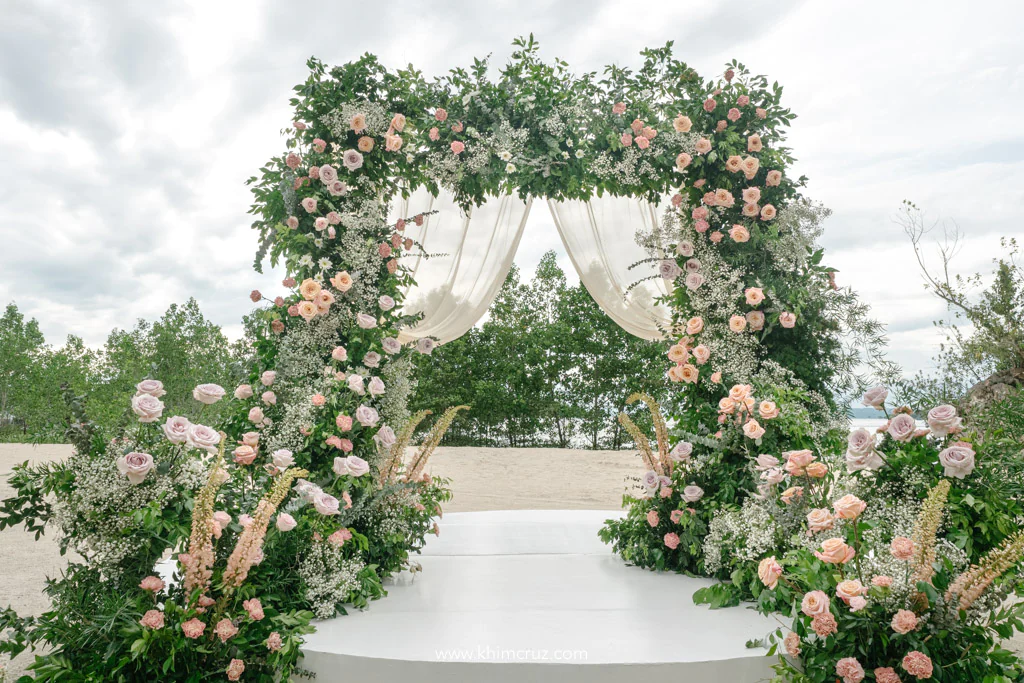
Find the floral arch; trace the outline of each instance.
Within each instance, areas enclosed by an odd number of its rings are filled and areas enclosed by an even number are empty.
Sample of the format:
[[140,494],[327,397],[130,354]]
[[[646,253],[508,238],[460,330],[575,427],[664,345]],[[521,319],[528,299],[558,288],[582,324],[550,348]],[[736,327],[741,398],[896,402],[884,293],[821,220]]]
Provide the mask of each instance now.
[[[295,671],[312,616],[328,618],[383,596],[382,579],[409,567],[451,491],[424,468],[447,427],[466,406],[454,406],[438,417],[411,459],[406,450],[427,413],[408,414],[413,352],[426,353],[475,324],[504,278],[532,204],[544,199],[583,283],[611,317],[631,333],[666,341],[666,374],[674,385],[666,410],[644,395],[656,433],[653,441],[626,415],[619,416],[644,457],[643,494],[625,497],[626,517],[608,522],[601,535],[630,564],[722,579],[696,598],[720,606],[753,599],[761,610],[794,614],[791,633],[771,635],[790,654],[777,665],[785,680],[865,679],[858,657],[871,660],[877,681],[897,681],[894,665],[921,680],[932,676],[932,655],[948,670],[943,680],[982,680],[976,673],[1020,673],[1019,661],[1000,650],[996,636],[1022,622],[1020,605],[989,620],[978,598],[1024,554],[1024,536],[1013,531],[1024,510],[1014,498],[998,495],[999,467],[975,467],[975,451],[951,405],[932,410],[925,430],[900,408],[879,435],[862,429],[849,435],[844,400],[862,388],[860,369],[891,370],[880,358],[880,329],[849,289],[839,288],[816,243],[827,211],[800,195],[805,179],[792,177],[784,133],[795,116],[781,104],[782,88],[733,61],[719,77],[705,81],[666,47],[644,51],[641,67],[575,75],[564,61],[542,62],[534,38],[518,39],[510,62],[493,81],[484,60],[431,81],[412,68],[390,71],[370,55],[337,68],[309,59],[310,76],[295,89],[285,148],[250,179],[259,245],[256,269],[267,259],[288,271],[280,292],[251,294],[262,305],[247,322],[255,358],[247,379],[229,395],[217,385],[199,385],[192,395],[201,406],[230,402],[219,428],[199,424],[203,412],[164,419],[159,378],[142,380],[131,406],[139,421],[115,435],[97,434],[77,403],[68,433],[78,452],[66,466],[20,467],[11,481],[18,494],[0,506],[0,525],[57,526],[62,543],[87,558],[52,590],[110,585],[131,618],[117,629],[60,629],[63,619],[95,625],[95,610],[56,612],[37,624],[0,611],[0,624],[18,633],[8,652],[42,640],[57,648],[38,666],[55,680],[72,670],[120,681],[164,677],[179,662],[186,672],[279,680]],[[870,588],[842,572],[855,556],[882,574]],[[168,551],[177,553],[169,583],[149,574]],[[106,646],[74,641],[75,633],[108,633]],[[884,411],[885,391],[876,387],[864,399]],[[925,616],[945,634],[934,641],[916,615]],[[901,573],[885,573],[889,542]],[[948,500],[949,534],[937,539]],[[899,638],[876,627],[890,619]]]

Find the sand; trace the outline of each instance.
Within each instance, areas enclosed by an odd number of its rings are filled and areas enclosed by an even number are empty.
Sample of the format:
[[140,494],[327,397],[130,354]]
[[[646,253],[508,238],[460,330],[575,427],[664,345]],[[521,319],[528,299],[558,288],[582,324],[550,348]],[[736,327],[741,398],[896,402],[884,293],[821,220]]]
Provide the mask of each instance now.
[[[509,509],[620,509],[622,494],[644,470],[639,454],[632,451],[588,451],[538,448],[512,449],[460,447],[456,448],[440,447],[427,468],[433,475],[450,479],[454,499],[444,508],[450,512]],[[0,605],[11,604],[21,615],[38,614],[48,605],[42,591],[46,577],[58,575],[66,562],[51,538],[44,536],[38,541],[18,528],[0,532]],[[0,444],[0,499],[12,493],[6,482],[13,466],[23,461],[42,462],[68,457],[70,446],[44,445]],[[1018,633],[1009,644],[1015,651],[1024,652],[1024,636]],[[10,665],[12,681],[28,657],[24,655]]]

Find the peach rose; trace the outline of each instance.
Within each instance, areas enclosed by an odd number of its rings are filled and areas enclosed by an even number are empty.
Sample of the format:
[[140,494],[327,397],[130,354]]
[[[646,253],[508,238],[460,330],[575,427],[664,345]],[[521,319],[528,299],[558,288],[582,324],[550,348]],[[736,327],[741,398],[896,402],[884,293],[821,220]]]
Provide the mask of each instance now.
[[759,170],[760,162],[756,157],[745,157],[742,163],[742,170],[747,180],[752,180]]
[[830,612],[830,599],[823,591],[815,590],[805,594],[801,602],[801,611],[807,616],[813,618],[826,613]]
[[822,478],[827,474],[828,470],[827,465],[821,462],[813,462],[804,469],[808,477],[815,478]]
[[781,171],[776,170],[772,170],[768,172],[766,180],[766,186],[771,187],[780,185],[782,177]]
[[781,565],[777,561],[775,556],[762,559],[758,567],[758,576],[767,588],[771,589],[775,588],[783,572]]
[[196,639],[202,636],[206,626],[205,623],[196,618],[191,619],[182,623],[181,627],[185,637],[192,639]]
[[695,151],[699,154],[703,155],[711,151],[712,147],[711,141],[705,138],[700,138],[697,142],[695,146]]
[[855,553],[854,549],[846,544],[842,539],[837,538],[828,539],[822,543],[821,550],[814,553],[817,558],[822,561],[831,564],[844,564],[850,561],[854,557]]
[[771,220],[775,218],[777,214],[776,208],[772,204],[767,204],[762,208],[760,213],[761,219],[766,221]]
[[743,427],[743,431],[746,437],[757,440],[765,434],[765,430],[755,419],[751,419],[745,423]]
[[730,238],[737,243],[744,243],[750,240],[750,234],[748,229],[744,226],[740,224],[734,224],[732,228],[729,231]]
[[852,580],[845,580],[839,583],[836,588],[836,595],[841,599],[848,604],[852,598],[864,595],[867,591],[867,588],[863,586],[859,580],[854,579]]
[[147,611],[142,618],[139,623],[148,628],[155,630],[162,629],[164,626],[164,615],[159,609],[153,609]]
[[744,331],[747,325],[747,322],[745,317],[741,315],[732,315],[729,320],[729,329],[735,333],[739,333]]
[[307,278],[300,284],[300,293],[306,301],[312,301],[321,291],[321,285],[314,280]]
[[765,316],[763,312],[755,310],[748,312],[745,316],[751,331],[759,331],[764,328],[765,320]]
[[681,171],[688,167],[692,162],[692,158],[690,154],[684,152],[679,154],[676,159],[676,168]]
[[781,413],[776,405],[773,401],[765,400],[760,403],[758,408],[759,416],[763,419],[774,419]]
[[733,172],[740,172],[742,163],[742,158],[738,155],[733,155],[727,158],[725,165],[726,170]]
[[679,114],[673,121],[673,127],[676,132],[685,133],[691,131],[692,123],[689,117]]
[[785,637],[783,642],[787,653],[790,657],[798,657],[801,652],[801,640],[798,634],[792,631],[790,631]]
[[796,487],[791,487],[783,492],[780,497],[783,502],[787,505],[791,504],[793,500],[802,496],[803,494],[803,487],[795,486]]
[[747,142],[747,146],[748,152],[756,153],[762,151],[763,145],[760,137],[757,133],[749,136]]
[[782,327],[787,329],[791,329],[795,327],[796,321],[796,314],[789,312],[782,312],[779,317],[779,322]]
[[866,502],[849,493],[833,503],[833,507],[838,518],[849,520],[856,519],[866,508]]
[[731,192],[725,189],[719,189],[715,190],[715,201],[716,205],[728,208],[734,205],[735,199]]
[[756,306],[763,302],[765,298],[762,288],[756,287],[750,287],[745,290],[745,297],[747,305]]
[[907,654],[903,659],[901,663],[902,667],[911,675],[919,679],[927,679],[932,677],[933,673],[933,664],[930,658],[926,654],[915,650]]
[[350,129],[356,133],[359,133],[365,130],[367,126],[367,120],[365,114],[357,113],[351,117],[349,124]]
[[810,510],[806,516],[808,523],[809,533],[815,533],[833,528],[834,518],[829,510],[820,508]]
[[239,681],[243,672],[244,674],[245,668],[244,661],[236,658],[233,658],[230,662],[226,670],[227,677],[229,681]]
[[753,218],[759,215],[760,207],[756,204],[747,203],[743,206],[742,213],[744,217]]
[[689,352],[685,345],[675,344],[669,348],[667,355],[670,361],[677,363],[685,363],[689,357]]
[[696,335],[703,331],[704,327],[704,322],[701,316],[696,316],[688,319],[686,326],[686,333],[690,335]]
[[872,578],[871,582],[873,586],[884,588],[887,588],[891,586],[893,581],[892,577],[884,575],[879,575]]
[[676,549],[680,543],[680,539],[678,535],[674,532],[670,532],[665,535],[663,540],[665,545],[670,549]]
[[681,366],[680,373],[680,377],[683,382],[690,383],[696,383],[699,377],[699,371],[693,364],[685,364]]
[[693,349],[693,356],[697,363],[697,364],[702,365],[706,363],[710,358],[710,350],[705,344],[701,344]]

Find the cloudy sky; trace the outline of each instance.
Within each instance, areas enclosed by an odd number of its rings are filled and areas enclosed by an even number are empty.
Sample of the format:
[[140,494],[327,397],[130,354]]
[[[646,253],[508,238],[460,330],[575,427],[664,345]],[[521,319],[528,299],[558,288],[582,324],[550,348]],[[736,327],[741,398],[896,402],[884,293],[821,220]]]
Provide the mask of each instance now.
[[[810,177],[808,193],[834,210],[825,239],[829,263],[839,269],[842,284],[852,284],[889,326],[894,358],[911,370],[926,366],[937,340],[930,322],[944,312],[924,291],[910,245],[893,219],[902,199],[912,199],[936,219],[956,220],[967,239],[955,266],[964,273],[987,268],[1003,234],[1024,239],[1024,224],[1015,213],[1024,207],[1024,53],[1019,32],[1024,10],[1018,2],[824,2],[652,0],[641,6],[630,0],[532,0],[472,2],[213,2],[0,0],[0,232],[0,301],[13,301],[39,320],[50,341],[58,343],[70,332],[100,345],[111,328],[160,315],[168,305],[194,295],[207,315],[233,333],[250,305],[246,295],[253,287],[273,291],[279,275],[258,275],[250,268],[256,243],[246,213],[250,197],[242,182],[282,148],[280,130],[289,123],[289,88],[303,79],[308,55],[339,64],[370,50],[394,67],[412,63],[431,76],[489,53],[503,63],[514,36],[534,32],[548,58],[563,57],[582,72],[611,63],[636,66],[640,49],[674,40],[677,54],[707,77],[733,57],[786,86],[784,101],[798,114],[790,139],[799,159],[797,171]],[[546,248],[562,249],[546,211],[534,212],[517,261],[529,272]]]

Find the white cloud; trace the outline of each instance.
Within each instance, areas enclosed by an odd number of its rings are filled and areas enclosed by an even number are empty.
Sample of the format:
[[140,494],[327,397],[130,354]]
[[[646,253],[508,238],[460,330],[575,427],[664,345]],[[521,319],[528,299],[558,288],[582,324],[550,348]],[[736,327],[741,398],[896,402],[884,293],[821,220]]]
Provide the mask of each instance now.
[[[894,357],[912,370],[926,366],[938,340],[930,322],[944,311],[923,289],[909,243],[891,219],[904,197],[959,223],[968,240],[958,264],[965,271],[987,267],[1002,235],[1024,236],[1016,214],[1024,202],[1024,133],[1016,124],[1024,104],[1024,60],[1017,29],[1024,12],[1017,3],[786,2],[652,2],[638,10],[634,2],[467,2],[427,5],[409,0],[377,4],[354,16],[351,4],[314,2],[132,3],[10,0],[0,30],[0,153],[6,161],[0,192],[0,215],[5,247],[0,253],[0,299],[14,300],[39,321],[52,342],[72,331],[100,344],[110,328],[159,315],[170,303],[195,295],[206,314],[235,334],[253,287],[273,292],[281,273],[255,274],[250,267],[255,247],[244,180],[282,146],[278,131],[288,123],[290,86],[303,79],[308,55],[339,64],[372,50],[390,67],[412,63],[430,76],[492,52],[500,65],[516,35],[534,32],[548,57],[561,56],[581,72],[609,63],[637,67],[640,49],[674,40],[677,55],[710,77],[732,56],[786,86],[784,100],[798,115],[790,139],[810,195],[835,210],[824,239],[830,264],[873,305],[877,316],[891,325]],[[543,203],[536,203],[517,261],[530,274],[544,250],[562,248]]]

